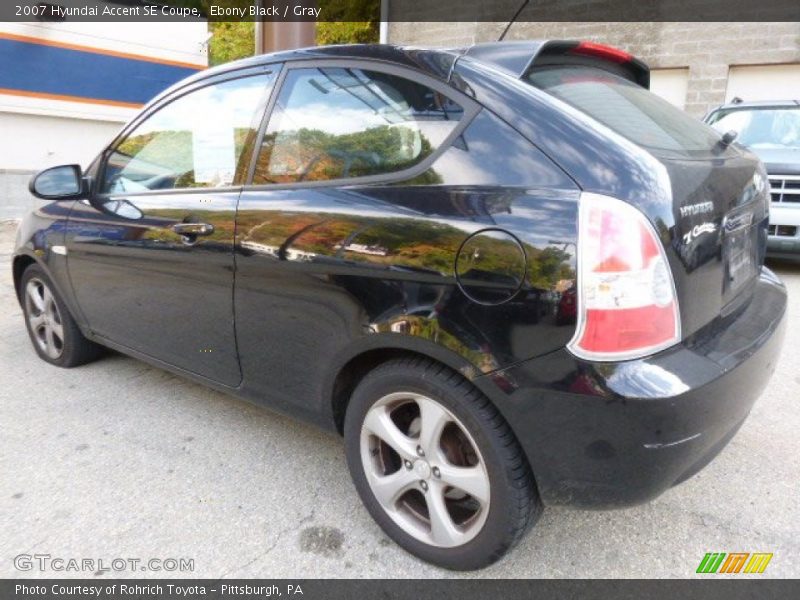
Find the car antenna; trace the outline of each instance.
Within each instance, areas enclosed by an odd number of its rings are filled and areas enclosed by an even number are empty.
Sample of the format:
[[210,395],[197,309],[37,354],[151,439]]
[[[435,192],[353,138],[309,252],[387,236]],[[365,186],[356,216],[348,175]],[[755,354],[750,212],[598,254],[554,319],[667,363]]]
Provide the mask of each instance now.
[[500,42],[504,39],[510,28],[528,4],[530,0],[524,0],[520,6],[509,22],[500,36],[497,41]]
[[729,130],[722,136],[719,143],[723,146],[726,147],[733,143],[738,136],[738,132],[735,130]]

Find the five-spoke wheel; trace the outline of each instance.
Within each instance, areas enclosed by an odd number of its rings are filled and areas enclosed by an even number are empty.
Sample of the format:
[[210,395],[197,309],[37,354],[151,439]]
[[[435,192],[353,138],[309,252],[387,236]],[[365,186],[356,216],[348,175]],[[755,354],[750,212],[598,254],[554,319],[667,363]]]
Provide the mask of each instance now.
[[73,367],[91,361],[102,353],[102,349],[83,335],[49,277],[38,264],[32,264],[26,268],[20,281],[18,291],[25,318],[28,331],[35,350],[42,359],[52,364],[62,367]]
[[368,510],[389,536],[407,550],[426,560],[451,569],[475,569],[491,564],[511,548],[540,513],[541,506],[527,462],[511,430],[487,398],[459,374],[424,358],[411,357],[385,362],[366,375],[353,392],[345,417],[344,430],[348,462],[354,482]]
[[36,277],[31,277],[28,281],[24,293],[25,308],[28,322],[35,342],[44,354],[53,360],[60,357],[64,348],[64,331],[60,312],[50,289],[42,280]]
[[436,401],[424,395],[412,392],[395,392],[380,398],[368,412],[361,431],[361,451],[364,467],[371,490],[388,515],[408,534],[431,545],[443,547],[459,546],[471,540],[481,530],[489,510],[490,488],[489,477],[480,454],[465,427],[456,416]]

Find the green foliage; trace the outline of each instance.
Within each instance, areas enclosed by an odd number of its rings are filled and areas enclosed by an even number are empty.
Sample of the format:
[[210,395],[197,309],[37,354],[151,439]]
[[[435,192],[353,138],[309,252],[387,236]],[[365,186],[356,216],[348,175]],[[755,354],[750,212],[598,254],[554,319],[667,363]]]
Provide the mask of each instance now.
[[319,6],[322,11],[317,27],[317,43],[321,46],[328,44],[362,44],[374,43],[378,41],[378,24],[381,19],[381,5],[380,0],[319,0]]
[[213,36],[209,43],[209,65],[214,66],[254,55],[255,45],[255,30],[254,23],[249,21],[243,22],[209,22],[209,29]]
[[377,22],[327,22],[317,22],[316,39],[318,45],[344,44],[357,43],[377,43],[379,39],[379,31]]
[[380,0],[319,0],[319,6],[322,11],[317,26],[316,41],[320,45],[358,43],[377,43],[379,39]]
[[574,274],[568,262],[570,255],[562,249],[553,246],[549,246],[540,250],[531,248],[526,249],[529,255],[534,256],[535,260],[530,261],[529,268],[529,278],[533,286],[542,289],[552,289],[559,280],[566,279],[574,279]]
[[[318,6],[323,10],[316,25],[316,42],[320,45],[358,43],[377,43],[379,38],[380,0],[319,0]],[[235,22],[209,21],[209,30],[213,35],[209,43],[209,65],[214,66],[247,57],[253,56],[255,47],[255,24],[251,21]],[[175,0],[172,4],[198,7],[207,12],[209,3],[207,0]],[[229,0],[226,5],[242,3]]]

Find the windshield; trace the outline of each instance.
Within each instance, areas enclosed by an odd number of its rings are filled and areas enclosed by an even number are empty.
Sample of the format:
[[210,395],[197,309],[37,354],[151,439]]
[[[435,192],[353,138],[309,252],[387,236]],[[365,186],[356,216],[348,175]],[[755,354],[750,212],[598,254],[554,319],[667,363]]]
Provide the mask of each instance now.
[[709,122],[714,128],[723,133],[732,130],[738,133],[736,141],[753,149],[800,149],[800,107],[794,108],[758,108],[719,110],[710,117]]
[[580,66],[559,66],[533,69],[525,78],[529,83],[566,102],[618,133],[655,154],[685,156],[707,156],[719,142],[720,136],[710,128],[644,88],[609,72],[596,68]]

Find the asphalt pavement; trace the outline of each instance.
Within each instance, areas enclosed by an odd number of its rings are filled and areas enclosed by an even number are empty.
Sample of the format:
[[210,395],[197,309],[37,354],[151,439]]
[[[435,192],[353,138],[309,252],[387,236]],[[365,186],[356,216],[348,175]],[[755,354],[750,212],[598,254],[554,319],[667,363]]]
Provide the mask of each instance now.
[[[521,544],[496,565],[476,573],[458,574],[439,569],[408,555],[387,538],[364,510],[348,476],[341,439],[117,354],[72,371],[55,368],[39,360],[31,347],[12,285],[10,262],[14,227],[0,224],[0,532],[0,577],[79,576],[267,577],[272,578],[357,577],[692,577],[705,552],[767,552],[775,554],[763,575],[745,577],[800,577],[800,264],[772,263],[790,290],[789,329],[777,372],[740,432],[715,461],[694,477],[645,506],[605,513],[550,508]],[[37,561],[90,559],[82,571],[39,570]],[[193,572],[141,571],[141,567],[176,566],[167,559],[193,559]],[[51,559],[33,559],[32,570],[17,570],[14,559],[20,555],[49,555]],[[135,568],[98,570],[119,558],[145,561]]]

